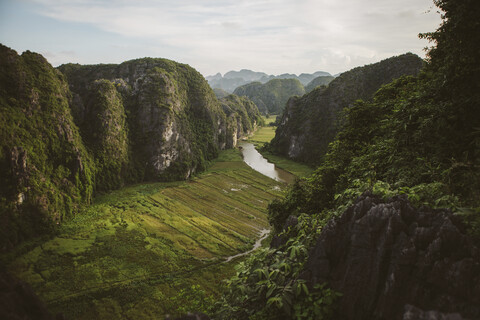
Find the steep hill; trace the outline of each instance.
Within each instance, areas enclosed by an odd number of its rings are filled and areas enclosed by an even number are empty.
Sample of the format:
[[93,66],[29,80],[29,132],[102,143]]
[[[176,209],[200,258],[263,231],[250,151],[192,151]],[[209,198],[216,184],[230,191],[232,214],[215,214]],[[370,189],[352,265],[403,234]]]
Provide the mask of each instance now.
[[321,86],[326,86],[336,77],[330,76],[319,76],[310,81],[306,86],[305,84],[305,89],[306,93],[308,93],[315,89],[316,87]]
[[60,221],[65,216],[77,211],[79,205],[91,202],[94,186],[95,168],[92,155],[86,149],[79,131],[74,122],[69,106],[70,92],[64,76],[50,65],[41,55],[27,51],[20,56],[14,51],[0,44],[0,181],[0,250],[4,251],[28,237],[43,233],[49,229],[49,221]]
[[226,145],[227,149],[233,147],[237,144],[237,140],[243,137],[250,135],[256,129],[258,125],[263,125],[264,122],[258,109],[252,101],[245,97],[242,97],[232,94],[220,100],[223,110],[227,117],[228,128]]
[[337,116],[342,109],[349,106],[357,99],[370,99],[374,92],[378,90],[381,86],[403,75],[416,75],[422,66],[422,60],[416,55],[409,53],[403,55],[387,59],[380,62],[351,70],[342,74],[331,82],[327,88],[318,88],[303,97],[295,97],[289,100],[282,116],[276,135],[271,144],[271,150],[294,159],[312,164],[319,164],[328,146],[337,132]]
[[[0,177],[2,181],[0,188],[1,249],[6,250],[29,236],[46,232],[52,223],[78,211],[81,206],[90,202],[95,192],[112,190],[129,183],[185,179],[206,168],[207,162],[217,157],[218,151],[225,148],[228,141],[236,140],[243,132],[248,132],[259,118],[256,106],[250,103],[229,110],[228,119],[220,103],[202,75],[189,66],[164,59],[147,58],[129,61],[118,65],[97,65],[85,66],[69,64],[55,69],[40,55],[27,51],[20,56],[9,48],[1,45],[0,118]],[[233,118],[242,119],[239,123],[230,120]]]
[[427,63],[418,76],[403,76],[378,90],[371,101],[357,101],[342,113],[341,127],[323,160],[312,176],[293,185],[282,201],[273,201],[269,207],[269,220],[275,227],[271,248],[260,252],[240,266],[235,277],[230,280],[219,318],[306,319],[480,319],[480,254],[480,117],[478,111],[480,100],[477,75],[480,71],[479,41],[480,33],[478,0],[441,0],[434,3],[443,11],[443,22],[437,30],[421,36],[433,41],[435,46],[429,50]]
[[226,91],[222,89],[218,88],[213,88],[213,90],[217,98],[220,99],[224,98],[230,94]]
[[297,95],[302,96],[305,92],[303,85],[296,79],[273,79],[266,83],[255,82],[236,88],[234,94],[241,96],[246,96],[254,102],[262,113],[277,114],[281,112],[289,98]]
[[239,78],[243,79],[250,82],[254,81],[258,81],[263,78],[268,76],[266,73],[262,72],[256,72],[251,70],[245,69],[243,69],[239,71],[230,71],[224,74],[224,78],[230,79]]
[[[132,168],[130,173],[135,181],[187,178],[193,173],[204,168],[207,161],[216,157],[218,150],[225,147],[226,131],[225,116],[215,96],[202,76],[189,66],[162,59],[145,58],[126,62],[119,65],[96,65],[90,66],[64,65],[59,68],[67,77],[73,96],[72,108],[77,122],[88,146],[95,149],[87,138],[92,130],[92,121],[89,117],[90,112],[99,113],[99,101],[113,108],[116,103],[121,104],[128,116],[122,131],[128,131]],[[116,93],[110,99],[92,100],[92,90],[95,90],[96,83],[102,83]],[[97,135],[94,140],[98,139],[99,130],[93,130]],[[118,118],[126,115],[116,114]],[[117,108],[117,112],[122,112],[121,108]],[[115,158],[107,155],[107,159]],[[95,114],[97,118],[102,115]]]

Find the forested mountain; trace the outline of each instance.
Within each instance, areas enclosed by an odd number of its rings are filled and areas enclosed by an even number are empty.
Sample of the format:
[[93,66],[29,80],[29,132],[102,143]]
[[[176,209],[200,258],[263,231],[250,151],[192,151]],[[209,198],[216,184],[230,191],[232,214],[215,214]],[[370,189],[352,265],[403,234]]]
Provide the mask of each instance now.
[[305,84],[305,89],[306,93],[308,93],[315,89],[316,87],[321,86],[328,86],[328,84],[336,77],[330,76],[319,76],[310,81],[306,86]]
[[387,59],[380,62],[351,70],[342,74],[334,80],[326,87],[321,87],[301,97],[291,98],[288,102],[281,118],[275,137],[271,143],[271,149],[282,155],[311,164],[320,164],[328,146],[333,139],[338,130],[338,114],[345,108],[350,106],[358,99],[369,99],[382,86],[403,75],[417,75],[422,65],[422,60],[416,55],[410,53]]
[[[231,279],[217,318],[306,319],[480,319],[480,254],[480,159],[480,114],[477,109],[480,104],[479,78],[480,64],[480,26],[477,18],[480,12],[477,1],[440,0],[434,2],[443,12],[443,22],[437,31],[422,35],[434,42],[434,47],[430,49],[426,65],[417,76],[403,76],[377,91],[372,100],[355,102],[341,114],[341,125],[313,176],[296,183],[281,201],[273,201],[269,207],[269,218],[276,231],[270,248],[263,250],[240,266],[236,276]],[[301,99],[294,100],[290,105],[308,104],[306,97],[318,95],[318,89]]]
[[264,84],[257,82],[250,83],[239,87],[235,89],[234,94],[241,96],[245,96],[252,100],[257,106],[260,111],[265,114],[276,114],[281,113],[286,103],[290,97],[304,95],[305,91],[301,83],[296,79],[273,79]]
[[0,177],[3,182],[0,187],[1,229],[1,251],[5,250],[27,237],[45,232],[51,224],[77,212],[82,205],[90,203],[95,192],[111,190],[133,182],[183,179],[205,169],[207,162],[217,157],[218,151],[224,148],[243,133],[251,131],[253,123],[260,120],[253,104],[247,103],[228,110],[228,117],[204,78],[191,67],[168,60],[147,58],[129,61],[118,65],[64,65],[55,70],[41,55],[27,51],[20,56],[9,48],[1,45],[0,140]]
[[219,88],[231,93],[238,87],[254,82],[266,83],[273,79],[298,79],[302,85],[305,86],[316,78],[321,76],[326,77],[332,77],[328,72],[318,71],[312,74],[303,73],[298,76],[295,74],[289,74],[287,73],[275,76],[276,75],[268,75],[262,72],[256,72],[245,69],[238,71],[229,71],[223,76],[219,73],[213,76],[207,76],[206,79],[212,88]]
[[212,89],[217,98],[220,99],[224,98],[230,94],[226,91],[222,89],[218,88],[214,88]]
[[0,206],[1,222],[0,226],[1,250],[4,251],[27,237],[41,234],[47,231],[51,221],[58,221],[78,210],[81,204],[90,203],[95,185],[95,168],[93,156],[89,153],[83,142],[79,129],[75,124],[69,106],[71,95],[65,77],[48,63],[41,55],[27,51],[20,56],[14,51],[4,46],[0,46],[0,159]]
[[240,97],[234,94],[232,94],[219,100],[226,115],[228,124],[227,129],[227,148],[231,148],[237,146],[237,140],[252,134],[259,124],[263,126],[264,122],[260,113],[256,105],[252,101],[245,97]]

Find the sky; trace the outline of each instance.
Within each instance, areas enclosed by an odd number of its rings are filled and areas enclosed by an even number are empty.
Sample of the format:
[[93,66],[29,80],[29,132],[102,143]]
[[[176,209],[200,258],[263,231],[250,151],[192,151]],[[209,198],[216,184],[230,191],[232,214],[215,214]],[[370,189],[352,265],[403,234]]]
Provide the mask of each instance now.
[[435,31],[442,21],[433,0],[153,0],[0,0],[0,42],[20,53],[26,50],[41,53],[54,66],[69,62],[82,64],[117,63],[143,57],[161,57],[188,64],[206,76],[233,70],[248,69],[276,75],[284,73],[312,73],[316,71],[326,71],[334,74],[410,51],[425,58],[424,48],[432,44],[418,38],[418,33]]

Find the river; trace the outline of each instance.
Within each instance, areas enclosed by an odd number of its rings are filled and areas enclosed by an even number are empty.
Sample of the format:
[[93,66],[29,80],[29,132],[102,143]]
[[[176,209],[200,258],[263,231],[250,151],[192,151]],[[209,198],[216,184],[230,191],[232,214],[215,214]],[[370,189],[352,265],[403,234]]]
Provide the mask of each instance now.
[[277,181],[286,183],[290,184],[295,181],[295,176],[292,174],[286,171],[276,167],[275,164],[271,163],[266,159],[257,151],[252,143],[246,142],[241,142],[239,145],[241,148],[242,153],[244,162],[252,168],[257,171]]

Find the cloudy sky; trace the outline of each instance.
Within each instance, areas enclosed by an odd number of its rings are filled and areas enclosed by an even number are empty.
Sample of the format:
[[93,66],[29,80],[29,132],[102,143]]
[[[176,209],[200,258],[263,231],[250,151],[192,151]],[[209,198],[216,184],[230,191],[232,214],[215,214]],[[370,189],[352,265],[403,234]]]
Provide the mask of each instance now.
[[135,0],[0,0],[0,42],[20,52],[29,50],[41,53],[55,66],[69,62],[85,64],[102,63],[119,63],[126,60],[143,57],[162,57],[189,64],[206,76],[244,68],[273,74],[327,71],[333,74],[407,52],[412,52],[424,57],[423,48],[429,45],[427,41],[418,39],[418,33],[434,31],[442,21],[431,0]]

